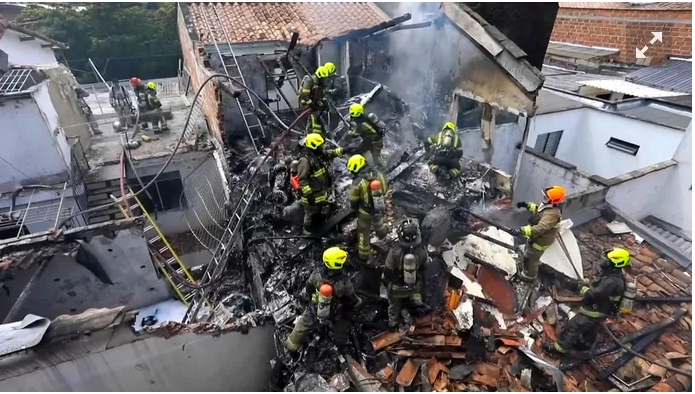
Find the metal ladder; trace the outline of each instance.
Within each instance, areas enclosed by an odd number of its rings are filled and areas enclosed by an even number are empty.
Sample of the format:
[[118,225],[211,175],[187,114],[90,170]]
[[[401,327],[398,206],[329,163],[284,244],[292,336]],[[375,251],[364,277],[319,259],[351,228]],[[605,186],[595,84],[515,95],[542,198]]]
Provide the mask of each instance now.
[[[140,209],[149,223],[142,229],[146,239],[148,233],[155,232],[154,236],[147,240],[149,251],[157,266],[170,284],[176,295],[187,307],[196,292],[188,288],[167,269],[166,265],[175,269],[176,274],[180,277],[185,277],[187,281],[193,284],[197,284],[189,269],[174,250],[155,221],[146,209],[138,197],[134,195],[133,190],[129,189],[129,197],[132,197],[136,203],[126,210],[121,203],[117,205],[124,217],[129,219],[135,217],[134,210]],[[119,200],[115,196],[109,195],[115,201]],[[203,300],[209,305],[211,305],[207,299]]]
[[[234,245],[241,233],[244,218],[256,193],[257,187],[251,186],[245,189],[225,229],[220,242],[215,251],[209,264],[207,265],[200,282],[204,285],[208,285],[213,281],[218,279],[225,267],[228,258],[234,247]],[[198,313],[203,302],[206,298],[208,292],[208,288],[195,290],[191,303],[184,318],[184,322],[191,323],[196,322]]]
[[[214,6],[208,7],[201,7],[204,9],[203,14],[205,22],[210,38],[213,42],[224,69],[226,75],[246,85],[246,83],[237,61],[231,45],[229,36],[225,27]],[[254,129],[260,130],[261,136],[265,139],[265,134],[264,129],[257,115],[255,114],[256,108],[250,95],[245,88],[241,95],[235,99],[253,146],[257,154],[259,153],[258,144],[257,145],[258,138],[254,137]],[[210,7],[217,21],[217,26],[222,29],[223,36],[234,64],[228,65],[225,61],[217,42],[222,42],[215,34],[211,28],[207,13]],[[251,108],[251,112],[246,112],[240,101],[241,96],[248,100]]]

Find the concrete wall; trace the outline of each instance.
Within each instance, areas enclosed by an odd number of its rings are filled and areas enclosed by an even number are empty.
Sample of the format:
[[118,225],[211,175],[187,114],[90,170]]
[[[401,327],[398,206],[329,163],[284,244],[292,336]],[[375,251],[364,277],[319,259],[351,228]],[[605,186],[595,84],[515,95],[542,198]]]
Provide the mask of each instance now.
[[588,109],[576,109],[567,111],[538,115],[530,119],[531,123],[527,142],[527,146],[534,148],[539,135],[562,130],[563,134],[560,140],[555,156],[556,158],[573,163],[567,158],[571,158],[576,154],[573,150],[573,139],[582,133],[583,120]]
[[[216,337],[211,335],[181,334],[168,339],[153,337],[135,341],[131,333],[126,332],[122,335],[111,330],[93,333],[91,337],[54,346],[43,352],[48,355],[48,360],[43,360],[35,353],[14,358],[12,364],[0,363],[2,374],[9,377],[0,380],[0,391],[182,391],[186,392],[209,391],[257,392],[266,390],[271,372],[270,360],[275,354],[272,325],[251,328],[248,334],[229,332]],[[119,338],[124,344],[117,345]],[[124,326],[122,331],[129,330]]]
[[54,51],[50,48],[42,48],[41,44],[48,44],[45,41],[37,39],[26,41],[20,41],[20,36],[27,36],[12,30],[6,30],[0,39],[0,49],[7,53],[10,64],[21,65],[38,65],[55,64],[57,61]]
[[79,107],[74,91],[74,87],[78,85],[73,74],[64,65],[59,65],[55,67],[43,69],[50,79],[50,83],[48,91],[53,106],[58,115],[59,123],[67,137],[78,137],[85,150],[91,146],[91,132],[84,114]]
[[[533,147],[539,134],[560,130],[564,131],[555,157],[576,166],[581,171],[606,178],[611,178],[665,161],[671,158],[684,135],[683,131],[594,109],[586,108],[536,116],[526,145]],[[634,156],[605,146],[611,137],[619,139],[640,146],[638,153]]]
[[667,188],[670,198],[670,203],[665,203],[660,200],[655,201],[652,205],[652,210],[651,214],[664,221],[681,228],[688,234],[692,234],[692,206],[693,202],[692,191],[692,123],[688,128],[672,159],[678,163],[672,171],[671,178],[667,180]]
[[580,171],[574,166],[570,164],[549,156],[527,147],[522,159],[517,181],[517,186],[514,196],[514,202],[524,201],[537,202],[541,199],[543,189],[551,185],[564,186],[567,190],[567,196],[564,211],[566,213],[578,210],[582,208],[595,205],[603,201],[605,193],[605,185],[599,183]]
[[[664,204],[664,187],[668,187],[667,183],[671,178],[674,172],[676,163],[672,161],[667,162],[629,173],[610,180],[614,182],[621,179],[621,182],[614,185],[610,186],[606,195],[606,201],[626,214],[631,218],[636,220],[640,220],[650,215],[655,204]],[[677,204],[681,201],[672,200],[669,192],[669,200],[668,204]]]
[[140,308],[163,300],[169,297],[171,291],[166,281],[158,279],[153,267],[145,241],[136,230],[123,230],[112,240],[102,236],[94,237],[89,243],[89,249],[99,261],[115,285],[103,284],[89,271],[75,262],[72,257],[62,255],[56,256],[49,261],[46,268],[37,280],[19,310],[19,317],[31,313],[52,319],[62,314],[78,314],[89,308],[109,308],[125,305],[128,310]]
[[[493,134],[493,146],[492,165],[497,168],[510,174],[514,173],[516,162],[519,152],[517,146],[522,143],[524,127],[525,117],[519,117],[519,122],[496,125]],[[464,156],[479,161],[484,162],[485,160],[482,149],[482,133],[480,128],[463,130],[460,134],[464,152]]]
[[[47,91],[47,80],[37,87],[37,101],[30,97],[22,98],[4,98],[0,110],[0,129],[7,133],[0,147],[0,156],[4,160],[0,160],[0,185],[7,183],[11,184],[10,190],[28,180],[38,180],[59,174],[65,174],[69,169],[70,160],[65,161],[67,144],[64,134],[60,132],[54,133],[55,129],[50,125],[55,125],[57,121],[55,111],[50,111],[50,98]],[[49,112],[47,115],[44,110]]]

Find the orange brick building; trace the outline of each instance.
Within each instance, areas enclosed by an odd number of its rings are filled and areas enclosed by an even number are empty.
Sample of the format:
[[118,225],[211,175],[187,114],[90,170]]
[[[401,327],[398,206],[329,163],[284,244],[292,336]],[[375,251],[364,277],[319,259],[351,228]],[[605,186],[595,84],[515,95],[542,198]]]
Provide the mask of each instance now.
[[[669,55],[692,56],[692,3],[670,3],[664,2],[635,4],[637,3],[601,2],[592,3],[587,2],[561,3],[550,41],[620,49],[619,53],[613,57],[616,61],[629,64],[644,63],[636,61],[635,48],[642,49],[645,45],[649,48],[644,54],[651,59],[647,64],[655,64],[661,62]],[[652,32],[663,32],[663,42],[649,43],[653,37]]]

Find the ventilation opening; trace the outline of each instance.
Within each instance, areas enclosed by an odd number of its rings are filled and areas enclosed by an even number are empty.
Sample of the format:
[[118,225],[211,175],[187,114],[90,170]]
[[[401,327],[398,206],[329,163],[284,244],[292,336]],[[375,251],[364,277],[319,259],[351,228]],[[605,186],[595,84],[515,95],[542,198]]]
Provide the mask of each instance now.
[[640,146],[626,141],[611,137],[606,144],[607,147],[635,156],[638,152]]

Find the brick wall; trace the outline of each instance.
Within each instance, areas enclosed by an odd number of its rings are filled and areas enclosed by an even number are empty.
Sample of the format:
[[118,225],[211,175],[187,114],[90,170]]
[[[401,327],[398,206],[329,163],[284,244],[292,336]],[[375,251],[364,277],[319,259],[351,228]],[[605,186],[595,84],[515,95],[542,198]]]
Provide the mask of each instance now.
[[[186,21],[180,5],[179,4],[177,19],[177,28],[182,49],[184,65],[184,68],[191,77],[191,88],[194,93],[199,89],[201,85],[212,73],[203,63],[203,46],[198,42],[194,42],[189,34]],[[209,126],[212,133],[222,147],[226,147],[226,138],[224,137],[223,116],[223,112],[221,106],[221,92],[214,85],[212,81],[207,83],[198,100],[202,100],[203,111],[208,121]]]
[[[589,46],[600,46],[620,49],[620,53],[616,57],[616,61],[633,64],[638,62],[635,56],[635,48],[642,49],[646,44],[649,48],[644,55],[653,59],[647,64],[655,64],[664,60],[667,55],[677,55],[690,56],[692,52],[692,10],[672,11],[648,10],[622,10],[567,8],[560,8],[550,41],[578,44]],[[651,32],[663,32],[663,42],[649,43],[653,36]]]

